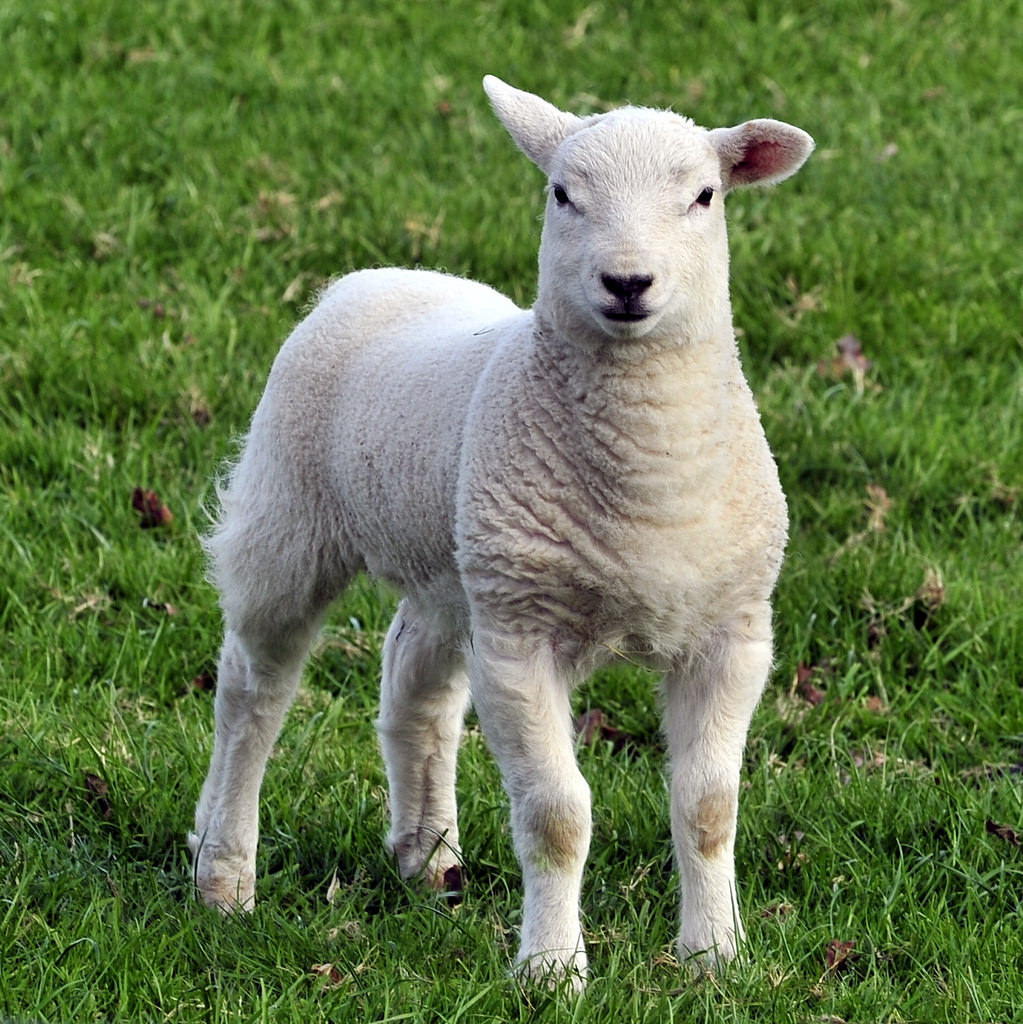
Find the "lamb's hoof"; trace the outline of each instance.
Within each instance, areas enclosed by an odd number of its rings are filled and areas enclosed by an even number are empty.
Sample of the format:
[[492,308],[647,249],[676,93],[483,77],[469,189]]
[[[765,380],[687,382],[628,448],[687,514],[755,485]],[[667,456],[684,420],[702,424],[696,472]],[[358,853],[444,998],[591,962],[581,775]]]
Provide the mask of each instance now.
[[701,944],[695,940],[684,941],[680,939],[678,943],[679,958],[684,970],[695,980],[701,977],[718,974],[736,958],[737,952],[734,934],[729,934],[718,942]]
[[236,858],[215,860],[211,855],[209,848],[205,848],[193,832],[187,839],[194,858],[193,880],[199,896],[207,906],[217,909],[225,914],[246,913],[253,909],[255,901],[255,871],[247,865],[239,866]]
[[196,880],[197,890],[205,905],[218,910],[225,915],[251,912],[255,903],[254,886],[252,881],[246,882],[242,879],[236,878],[231,880],[219,879]]
[[519,958],[515,966],[515,975],[521,982],[552,991],[562,989],[580,993],[585,989],[588,978],[588,964],[585,952],[577,951],[565,957],[556,952],[545,951],[541,953]]
[[461,894],[463,886],[461,866],[457,847],[445,841],[443,834],[421,829],[399,839],[388,838],[387,849],[397,859],[400,875],[405,880],[421,878],[428,887],[440,892]]

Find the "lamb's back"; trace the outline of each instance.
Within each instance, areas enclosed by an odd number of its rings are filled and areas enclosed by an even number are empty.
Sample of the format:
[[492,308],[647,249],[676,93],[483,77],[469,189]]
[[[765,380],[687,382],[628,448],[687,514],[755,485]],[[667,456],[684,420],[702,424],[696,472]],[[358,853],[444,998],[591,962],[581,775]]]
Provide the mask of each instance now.
[[465,415],[476,383],[498,339],[528,316],[504,296],[484,285],[436,272],[384,269],[355,272],[334,282],[280,350],[252,428],[280,447],[292,473],[302,474],[302,486],[319,496],[312,509],[326,502],[337,520],[337,532],[346,562],[412,589],[427,587],[438,575],[453,575],[453,523],[455,492]]

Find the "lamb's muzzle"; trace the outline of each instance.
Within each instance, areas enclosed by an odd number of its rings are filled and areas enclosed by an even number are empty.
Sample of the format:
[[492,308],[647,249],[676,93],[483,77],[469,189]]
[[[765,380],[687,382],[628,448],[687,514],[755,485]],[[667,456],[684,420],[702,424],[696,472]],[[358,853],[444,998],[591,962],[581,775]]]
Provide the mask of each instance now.
[[642,295],[654,283],[653,275],[616,275],[605,273],[601,275],[601,281],[607,291],[619,301],[613,306],[606,308],[604,315],[610,319],[627,321],[644,319],[649,315],[640,300]]

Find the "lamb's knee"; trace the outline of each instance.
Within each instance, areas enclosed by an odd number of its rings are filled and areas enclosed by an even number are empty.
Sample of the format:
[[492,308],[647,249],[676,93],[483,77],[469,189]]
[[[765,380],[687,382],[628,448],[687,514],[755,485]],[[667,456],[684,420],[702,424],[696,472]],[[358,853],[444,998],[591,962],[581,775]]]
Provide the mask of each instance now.
[[468,682],[459,671],[462,662],[457,631],[441,618],[421,611],[406,597],[402,602],[388,630],[384,642],[382,663],[383,700],[385,708],[391,705],[406,705],[412,696],[419,702],[438,700],[445,703],[453,689],[464,695]]
[[584,784],[571,792],[534,792],[523,803],[516,821],[517,842],[524,860],[540,870],[564,871],[577,868],[585,858],[588,851],[592,828],[591,821],[589,790]]
[[216,705],[226,713],[258,710],[259,704],[272,697],[277,687],[273,684],[280,673],[280,667],[272,655],[261,649],[261,645],[251,645],[233,629],[227,629],[225,635],[218,666]]
[[737,810],[737,796],[731,789],[723,786],[708,791],[698,800],[692,820],[692,825],[696,840],[697,850],[705,858],[712,858],[730,843],[734,835]]

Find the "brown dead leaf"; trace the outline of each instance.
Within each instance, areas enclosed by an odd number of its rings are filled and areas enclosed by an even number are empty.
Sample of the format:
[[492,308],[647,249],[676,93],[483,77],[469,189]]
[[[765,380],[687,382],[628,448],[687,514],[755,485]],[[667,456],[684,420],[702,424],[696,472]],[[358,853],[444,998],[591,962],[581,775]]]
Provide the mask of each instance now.
[[[8,280],[12,289],[25,288],[34,288],[36,280],[43,276],[44,272],[25,263],[18,261],[11,266],[8,273]],[[18,250],[10,249],[0,255],[5,257]]]
[[1018,848],[1023,847],[1023,839],[1015,829],[1006,825],[1000,825],[992,820],[987,820],[986,825],[986,829],[987,833],[995,836],[1009,843],[1010,845]]
[[653,957],[651,962],[654,967],[661,968],[665,968],[670,971],[676,976],[679,972],[681,965],[676,955],[668,951],[664,951],[657,954]]
[[324,979],[326,983],[325,987],[332,988],[337,988],[346,984],[351,980],[350,976],[344,975],[332,964],[313,964],[310,969],[312,974],[316,977]]
[[441,237],[441,233],[445,215],[441,212],[432,219],[425,217],[412,216],[406,219],[404,226],[410,245],[410,252],[414,260],[420,261],[425,251],[436,247]]
[[272,217],[277,217],[289,215],[294,211],[297,205],[297,197],[292,193],[282,190],[260,190],[257,199],[257,206],[264,213]]
[[633,738],[626,732],[616,728],[611,725],[605,713],[600,708],[593,708],[580,715],[575,724],[576,732],[581,743],[586,746],[590,746],[600,742],[610,742],[613,750],[618,751],[632,744]]
[[810,665],[800,662],[797,667],[796,674],[792,689],[793,693],[812,706],[816,707],[822,703],[826,696],[826,692],[814,683],[814,678],[819,676],[820,666]]
[[872,368],[874,363],[863,354],[862,343],[858,337],[850,333],[843,336],[835,343],[838,353],[837,362],[841,368],[865,373]]
[[204,671],[192,679],[188,687],[193,691],[206,692],[214,692],[216,684],[216,679],[213,673],[208,671]]
[[91,593],[82,595],[70,612],[70,617],[74,619],[87,612],[91,612],[109,607],[112,602],[111,594],[107,593]]
[[158,495],[153,490],[145,490],[141,487],[135,487],[132,497],[132,506],[140,515],[140,528],[145,529],[155,528],[173,521],[173,513],[162,503]]
[[342,973],[334,964],[313,964],[309,970],[314,977],[322,979],[325,983],[323,987],[329,989],[336,989],[351,984],[356,976],[363,974],[368,968],[367,962],[363,961],[346,973]]
[[588,746],[598,741],[606,724],[606,717],[601,709],[591,709],[581,714],[575,724],[576,732],[581,743]]
[[357,940],[362,937],[364,929],[362,923],[357,920],[349,919],[337,926],[328,930],[327,935],[328,940],[332,942],[336,941],[342,937],[352,940]]
[[786,918],[793,913],[795,909],[792,904],[785,902],[779,902],[768,905],[761,910],[760,915],[761,919],[770,919],[774,918],[780,920]]
[[946,602],[946,588],[940,570],[930,565],[925,571],[923,581],[914,593],[896,602],[882,602],[874,598],[869,591],[865,591],[860,606],[868,613],[867,642],[868,650],[877,650],[890,634],[889,623],[905,620],[918,630],[924,630],[930,625],[933,617]]
[[848,967],[860,954],[855,951],[855,942],[832,939],[828,944],[826,950],[826,975],[834,976]]
[[150,312],[155,319],[162,320],[173,314],[168,311],[164,303],[157,300],[143,299],[138,300],[138,307],[142,310]]
[[298,212],[298,201],[296,195],[283,189],[277,190],[260,190],[256,202],[249,207],[250,216],[255,223],[255,238],[261,242],[270,242],[281,241],[293,236],[296,231],[296,220]]
[[873,366],[873,362],[865,356],[860,339],[851,333],[843,336],[836,342],[837,355],[829,359],[821,359],[817,365],[818,373],[824,377],[843,377],[849,374],[853,376],[858,394],[863,392],[866,374]]
[[112,805],[109,799],[109,787],[103,779],[93,773],[85,772],[84,777],[84,783],[87,797],[104,821],[110,821],[112,814]]

